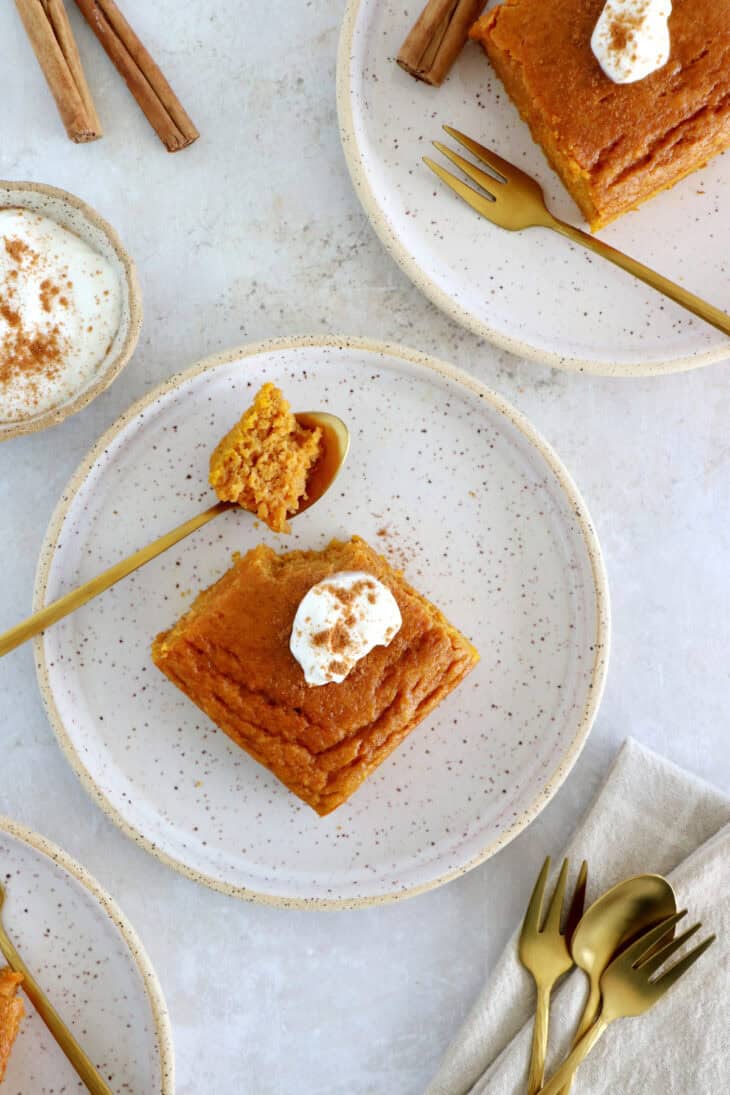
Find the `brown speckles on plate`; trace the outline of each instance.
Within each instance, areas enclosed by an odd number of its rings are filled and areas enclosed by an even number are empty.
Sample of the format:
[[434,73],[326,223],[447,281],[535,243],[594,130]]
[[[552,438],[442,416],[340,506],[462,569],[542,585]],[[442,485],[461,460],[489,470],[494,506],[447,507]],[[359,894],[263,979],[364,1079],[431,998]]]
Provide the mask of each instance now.
[[[117,1095],[174,1095],[174,1059],[169,1019],[157,978],[134,930],[113,901],[86,871],[52,843],[6,818],[0,817],[0,870],[7,892],[2,918],[7,931],[44,990]],[[26,1015],[12,1055],[3,1088],[10,1095],[58,1095],[87,1090],[27,1000]]]
[[[208,454],[250,397],[250,384],[277,381],[295,408],[320,407],[341,415],[353,431],[353,448],[336,490],[294,523],[291,537],[277,537],[240,511],[218,517],[214,534],[194,536],[49,631],[36,646],[40,686],[60,743],[87,788],[121,827],[156,855],[193,878],[236,895],[287,905],[355,905],[397,899],[444,882],[492,854],[534,817],[564,778],[585,740],[601,695],[607,652],[607,593],[595,534],[579,496],[557,458],[519,413],[465,374],[413,351],[355,340],[306,338],[248,347],[209,360],[167,383],[128,411],[97,446],[72,482],[48,532],[38,574],[36,603],[54,597],[197,510],[206,483]],[[149,663],[149,643],[181,613],[180,590],[205,588],[230,565],[231,555],[263,541],[279,547],[321,548],[332,538],[359,533],[388,556],[473,641],[483,656],[480,665],[338,812],[321,820],[224,736]],[[123,523],[106,520],[113,507],[126,515]],[[438,460],[423,459],[424,437]]]

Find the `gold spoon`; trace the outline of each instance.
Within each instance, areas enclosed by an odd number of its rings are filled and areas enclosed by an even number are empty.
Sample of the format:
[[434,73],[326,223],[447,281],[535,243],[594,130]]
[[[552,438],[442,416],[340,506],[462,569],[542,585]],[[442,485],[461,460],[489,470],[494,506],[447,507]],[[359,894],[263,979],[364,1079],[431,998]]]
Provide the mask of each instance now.
[[[67,1058],[89,1091],[94,1095],[113,1095],[110,1087],[102,1078],[86,1054],[75,1039],[34,979],[10,940],[0,919],[0,951],[10,967],[16,972],[23,975],[23,989]],[[5,889],[0,882],[0,914],[5,900]]]
[[[589,981],[589,992],[574,1040],[574,1047],[597,1019],[601,1008],[600,979],[613,958],[636,938],[676,912],[676,900],[672,888],[665,879],[658,875],[646,874],[630,878],[615,885],[593,903],[580,920],[570,942],[572,956],[577,966],[585,972]],[[563,1089],[560,1095],[568,1095],[572,1080]]]
[[[219,502],[182,524],[29,617],[0,636],[0,658],[4,655],[83,605],[227,510],[237,508],[234,503]],[[340,418],[327,412],[303,412],[295,416],[300,424],[309,428],[320,427],[323,432],[323,453],[310,474],[307,484],[307,497],[293,516],[298,516],[320,500],[335,480],[349,452],[350,436],[348,428]]]

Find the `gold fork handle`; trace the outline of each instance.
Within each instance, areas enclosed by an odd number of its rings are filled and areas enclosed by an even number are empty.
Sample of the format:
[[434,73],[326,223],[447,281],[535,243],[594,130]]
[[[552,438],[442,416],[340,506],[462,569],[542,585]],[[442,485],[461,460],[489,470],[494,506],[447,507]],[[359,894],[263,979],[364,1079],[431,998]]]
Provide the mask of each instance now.
[[537,998],[533,1032],[527,1091],[529,1095],[537,1095],[543,1085],[548,1038],[549,1015],[551,992],[551,986],[537,984]]
[[[600,1012],[601,1002],[600,985],[591,979],[589,992],[573,1041],[572,1048],[574,1048],[595,1022]],[[573,1081],[572,1076],[561,1090],[560,1095],[569,1095]]]
[[599,239],[565,222],[551,216],[549,225],[564,236],[602,256],[666,296],[725,334],[730,336],[730,316],[679,285]]
[[0,949],[5,959],[14,971],[22,974],[24,978],[23,989],[65,1055],[89,1091],[94,1095],[113,1095],[112,1090],[99,1073],[43,992],[27,968],[4,931],[0,928]]
[[565,1084],[571,1082],[574,1075],[578,1068],[603,1034],[609,1023],[603,1019],[598,1019],[571,1052],[564,1062],[540,1091],[538,1095],[558,1095]]
[[0,658],[7,653],[36,635],[52,624],[63,618],[157,556],[231,507],[231,503],[219,502],[106,570],[99,575],[37,612],[0,636]]

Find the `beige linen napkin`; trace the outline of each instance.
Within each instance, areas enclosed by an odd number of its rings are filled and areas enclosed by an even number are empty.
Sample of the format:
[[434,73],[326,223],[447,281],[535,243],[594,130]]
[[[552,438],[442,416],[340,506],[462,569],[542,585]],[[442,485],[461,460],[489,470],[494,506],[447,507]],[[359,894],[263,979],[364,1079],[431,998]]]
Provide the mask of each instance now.
[[[680,906],[690,909],[685,923],[704,922],[697,940],[714,931],[719,940],[675,988],[645,1016],[613,1023],[578,1073],[574,1095],[714,1095],[727,1088],[730,1072],[730,799],[629,739],[622,747],[605,784],[565,852],[576,866],[583,857],[589,860],[588,904],[612,884],[636,873],[653,872],[666,875],[674,886]],[[534,992],[532,980],[517,961],[517,931],[447,1053],[425,1095],[522,1095],[526,1088]],[[547,1077],[568,1051],[585,995],[585,976],[576,970],[553,995]]]

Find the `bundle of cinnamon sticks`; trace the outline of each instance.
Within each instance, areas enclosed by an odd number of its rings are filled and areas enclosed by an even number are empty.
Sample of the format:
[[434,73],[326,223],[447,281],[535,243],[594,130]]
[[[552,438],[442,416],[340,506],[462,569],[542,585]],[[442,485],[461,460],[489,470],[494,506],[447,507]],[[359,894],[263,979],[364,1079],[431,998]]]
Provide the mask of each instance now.
[[[113,0],[75,0],[80,10],[168,151],[174,152],[186,147],[200,136],[165,77]],[[39,63],[53,95],[68,136],[75,142],[92,141],[103,133],[86,80],[63,0],[14,0]]]
[[486,0],[429,0],[404,42],[397,56],[398,63],[414,77],[437,87],[442,83],[465,44],[471,27],[486,6]]

